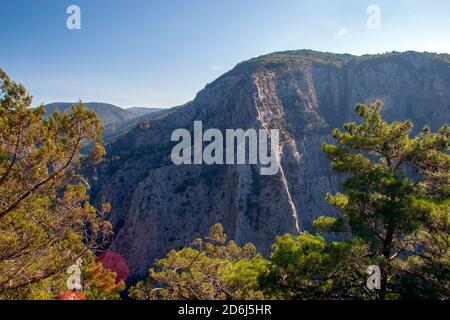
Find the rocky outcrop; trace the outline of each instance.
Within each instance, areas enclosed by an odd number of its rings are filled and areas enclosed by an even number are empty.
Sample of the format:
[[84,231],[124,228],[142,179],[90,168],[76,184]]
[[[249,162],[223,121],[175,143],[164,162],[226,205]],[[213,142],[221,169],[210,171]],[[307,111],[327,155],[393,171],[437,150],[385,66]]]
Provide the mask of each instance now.
[[[421,54],[412,52],[360,57],[319,53],[308,50],[272,54],[244,62],[200,91],[192,102],[142,122],[127,134],[108,146],[108,158],[91,179],[93,196],[97,201],[108,200],[112,205],[112,220],[116,233],[112,248],[125,256],[135,276],[143,274],[154,261],[170,249],[186,245],[198,236],[203,235],[212,224],[219,222],[223,224],[228,235],[239,243],[252,242],[266,255],[269,251],[276,235],[311,230],[314,219],[322,214],[337,214],[325,200],[326,193],[338,190],[341,178],[335,174],[321,149],[322,142],[330,139],[331,130],[355,118],[354,105],[359,102],[371,102],[379,98],[383,100],[385,117],[390,120],[413,119],[417,129],[428,123],[434,130],[450,120],[450,58],[446,55]],[[169,157],[174,143],[170,139],[173,129],[184,128],[192,130],[195,119],[203,121],[204,130],[209,128],[280,129],[280,148],[277,155],[282,166],[275,176],[260,176],[258,165],[173,165]]]

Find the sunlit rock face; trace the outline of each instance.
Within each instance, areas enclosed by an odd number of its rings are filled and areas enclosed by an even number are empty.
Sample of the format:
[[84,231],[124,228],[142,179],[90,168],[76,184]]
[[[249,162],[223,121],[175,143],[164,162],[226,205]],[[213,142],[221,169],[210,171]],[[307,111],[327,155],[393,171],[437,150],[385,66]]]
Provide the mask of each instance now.
[[[337,214],[325,200],[326,193],[337,191],[342,178],[335,174],[321,149],[322,142],[331,140],[331,131],[345,122],[357,120],[354,110],[356,102],[373,102],[380,98],[384,103],[384,114],[389,121],[413,119],[416,131],[428,123],[434,130],[450,120],[450,58],[446,55],[421,54],[412,52],[360,57],[303,51],[293,51],[264,56],[241,63],[199,92],[193,101],[146,120],[108,146],[108,158],[91,176],[92,195],[98,203],[107,199],[112,205],[111,221],[114,225],[116,233],[112,248],[124,256],[134,276],[144,275],[156,258],[162,257],[168,250],[189,244],[196,237],[204,235],[211,225],[218,222],[222,223],[229,237],[241,244],[252,241],[264,254],[270,253],[270,247],[277,235],[312,229],[312,223],[316,217],[326,214]],[[282,166],[275,176],[261,176],[259,165],[173,165],[169,154],[176,143],[171,142],[171,133],[178,128],[192,129],[195,120],[202,121],[205,128],[280,129],[280,147],[277,155]]]

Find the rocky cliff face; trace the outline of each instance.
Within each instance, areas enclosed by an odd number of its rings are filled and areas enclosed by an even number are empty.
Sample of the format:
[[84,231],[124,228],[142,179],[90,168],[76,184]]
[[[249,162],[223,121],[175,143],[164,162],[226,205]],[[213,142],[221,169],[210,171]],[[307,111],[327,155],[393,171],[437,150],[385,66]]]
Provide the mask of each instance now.
[[[297,233],[302,230],[311,230],[315,217],[335,212],[325,201],[325,194],[339,189],[340,177],[333,173],[329,162],[321,150],[322,141],[331,140],[331,130],[355,118],[354,105],[359,102],[372,102],[378,98],[383,99],[385,116],[390,120],[413,119],[417,130],[425,124],[430,124],[433,130],[450,120],[450,58],[446,55],[408,53],[358,57],[319,53],[310,51],[296,51],[268,55],[245,62],[207,86],[192,102],[164,113],[160,116],[140,123],[137,127],[108,147],[108,160],[98,168],[92,180],[93,195],[97,201],[108,200],[113,206],[112,219],[116,232],[113,249],[123,254],[129,263],[134,275],[144,274],[152,263],[170,249],[185,245],[206,232],[211,225],[218,222],[222,223],[228,235],[239,243],[252,242],[264,253],[268,253],[275,237],[288,232]],[[204,128],[233,129],[266,128],[280,130],[280,171],[275,176],[260,176],[258,165],[173,165],[169,157],[174,143],[170,141],[172,130],[179,128],[193,129],[194,120],[202,120]]]

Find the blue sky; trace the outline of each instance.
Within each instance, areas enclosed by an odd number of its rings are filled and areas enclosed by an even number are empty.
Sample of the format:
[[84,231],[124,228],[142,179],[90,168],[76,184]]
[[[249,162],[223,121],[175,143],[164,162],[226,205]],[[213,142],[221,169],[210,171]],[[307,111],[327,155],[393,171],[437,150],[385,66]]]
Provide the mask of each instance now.
[[[327,0],[114,0],[0,0],[0,66],[14,79],[24,83],[34,97],[34,104],[76,100],[109,102],[121,106],[169,107],[187,102],[195,96],[196,92],[241,61],[270,52],[294,49],[310,49],[333,52],[358,54],[413,50],[450,53],[450,1],[446,0]],[[66,25],[66,7],[76,3],[81,9],[81,30],[67,30]],[[377,5],[381,11],[381,30],[367,29],[366,22],[369,16],[366,11],[369,5]]]

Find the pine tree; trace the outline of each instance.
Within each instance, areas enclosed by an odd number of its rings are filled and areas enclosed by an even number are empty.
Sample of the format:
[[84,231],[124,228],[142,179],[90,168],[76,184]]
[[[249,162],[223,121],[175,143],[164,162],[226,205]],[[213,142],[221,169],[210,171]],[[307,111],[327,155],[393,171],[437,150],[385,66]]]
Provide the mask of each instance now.
[[13,298],[15,294],[23,298],[22,292],[45,282],[47,286],[51,278],[65,272],[67,267],[72,264],[79,258],[93,253],[112,233],[110,224],[104,221],[103,216],[110,209],[106,204],[100,213],[89,202],[86,184],[77,170],[83,158],[80,153],[80,147],[93,143],[92,159],[100,159],[104,152],[101,142],[101,133],[102,127],[95,113],[84,108],[81,102],[72,108],[70,112],[62,114],[56,113],[46,118],[43,107],[34,109],[30,108],[32,100],[23,86],[14,82],[0,69],[0,296]]
[[254,299],[263,298],[262,293],[257,290],[258,284],[258,277],[266,267],[266,261],[257,252],[255,247],[251,244],[240,247],[233,241],[227,242],[222,225],[217,224],[212,226],[208,235],[203,239],[196,239],[191,247],[183,248],[179,251],[171,250],[164,259],[157,260],[155,267],[149,270],[149,277],[137,283],[129,292],[132,298],[141,300],[158,299],[217,300],[242,299]]
[[450,158],[448,151],[450,140],[450,129],[447,124],[433,134],[427,126],[416,137],[410,137],[413,125],[410,121],[387,123],[381,116],[382,106],[380,101],[370,106],[360,104],[355,108],[362,121],[361,125],[354,122],[343,125],[345,130],[334,129],[333,134],[336,144],[324,143],[323,149],[332,162],[333,169],[348,176],[343,185],[343,191],[334,195],[329,194],[327,198],[332,205],[339,209],[342,215],[340,219],[324,218],[317,220],[316,225],[328,231],[335,231],[347,228],[355,238],[368,245],[366,255],[381,268],[381,289],[376,292],[375,298],[382,299],[408,296],[448,299],[450,295],[449,289],[450,269],[449,246],[450,182]]

